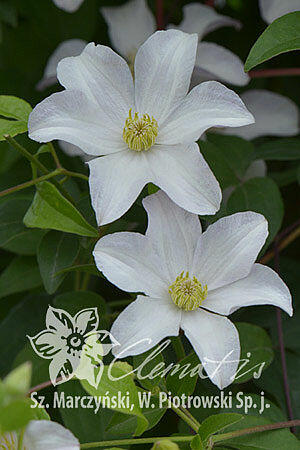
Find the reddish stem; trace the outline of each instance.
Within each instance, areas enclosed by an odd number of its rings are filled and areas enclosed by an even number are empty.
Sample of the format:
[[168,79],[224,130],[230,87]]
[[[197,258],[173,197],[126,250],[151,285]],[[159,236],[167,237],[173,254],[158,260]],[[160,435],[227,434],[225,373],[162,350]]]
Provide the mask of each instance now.
[[163,4],[163,0],[156,0],[156,11],[157,29],[159,30],[163,30],[164,28],[164,13]]
[[248,73],[251,78],[265,78],[269,77],[288,76],[300,76],[300,68],[285,68],[281,69],[268,69],[252,70]]
[[214,0],[206,0],[205,3],[208,7],[209,6],[214,7]]
[[[293,420],[293,415],[289,385],[287,368],[284,341],[281,312],[280,308],[277,307],[276,309],[277,329],[279,345],[281,359],[281,363],[283,376],[283,380],[285,396],[286,404],[288,415],[289,420]],[[274,267],[276,272],[280,275],[280,267],[279,262],[280,254],[278,244],[278,238],[276,238],[274,248]],[[295,428],[291,426],[291,432],[295,433]]]

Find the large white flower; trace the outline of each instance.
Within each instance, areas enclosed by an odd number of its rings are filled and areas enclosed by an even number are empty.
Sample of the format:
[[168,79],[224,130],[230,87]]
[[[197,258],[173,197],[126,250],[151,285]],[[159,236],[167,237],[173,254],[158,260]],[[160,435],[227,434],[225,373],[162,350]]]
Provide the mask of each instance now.
[[[102,7],[101,11],[108,25],[110,38],[113,46],[132,66],[138,49],[155,30],[156,26],[155,19],[145,0],[132,0],[119,7]],[[202,81],[212,79],[240,86],[246,85],[249,81],[249,76],[245,74],[242,61],[233,53],[227,49],[213,43],[200,42],[198,46],[195,65],[195,69],[193,77],[193,84],[197,84]],[[175,28],[188,33],[197,33],[199,41],[207,34],[223,26],[233,26],[238,29],[241,27],[240,22],[229,17],[218,14],[213,8],[199,3],[192,3],[184,6],[183,11],[183,20],[179,26],[171,25],[167,28]]]
[[239,128],[228,128],[219,131],[230,135],[236,135],[249,140],[262,136],[296,136],[299,132],[299,108],[293,101],[286,97],[270,91],[259,89],[255,90],[253,89],[241,94],[242,100],[253,115],[255,119],[255,123]]
[[109,48],[101,45],[88,44],[80,56],[63,59],[58,66],[58,79],[67,90],[52,95],[35,107],[29,118],[29,136],[39,142],[61,139],[78,146],[88,154],[96,156],[106,155],[89,161],[90,173],[90,187],[92,202],[100,226],[118,218],[128,210],[146,183],[152,182],[163,189],[177,204],[190,211],[199,214],[214,214],[219,208],[221,195],[218,183],[200,153],[196,142],[204,131],[214,126],[241,126],[254,122],[253,117],[236,94],[218,82],[207,82],[195,87],[187,96],[196,55],[197,35],[190,35],[177,30],[155,32],[140,48],[135,58],[135,84],[127,63]]
[[[292,315],[291,297],[288,288],[274,271],[268,267],[254,262],[268,235],[268,225],[266,219],[260,214],[249,212],[238,213],[221,219],[212,225],[202,234],[200,222],[197,216],[185,211],[173,203],[162,191],[146,198],[143,203],[148,215],[148,228],[145,236],[138,233],[125,232],[108,235],[99,240],[93,252],[97,266],[109,280],[123,290],[131,292],[143,292],[147,296],[141,295],[121,313],[112,326],[111,332],[121,345],[112,351],[116,356],[124,357],[145,352],[167,336],[177,336],[181,327],[190,341],[212,381],[221,389],[231,383],[237,368],[240,352],[239,336],[235,326],[225,317],[241,307],[266,304],[275,305]],[[217,365],[224,360],[219,369]]]
[[73,13],[73,12],[77,11],[83,2],[85,0],[53,0],[54,4],[59,8],[67,12]]
[[286,14],[297,11],[300,11],[300,0],[259,0],[259,3],[261,14],[265,22],[270,23],[276,19]]
[[68,430],[58,423],[46,420],[34,420],[29,422],[24,432],[22,444],[19,443],[19,434],[16,432],[10,432],[0,436],[0,448],[10,450],[80,450],[80,444],[77,438]]

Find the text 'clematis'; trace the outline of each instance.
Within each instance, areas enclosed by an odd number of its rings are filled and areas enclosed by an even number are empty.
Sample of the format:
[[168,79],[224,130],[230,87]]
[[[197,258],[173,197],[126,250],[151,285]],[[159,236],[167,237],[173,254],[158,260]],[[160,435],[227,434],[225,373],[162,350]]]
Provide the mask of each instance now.
[[197,216],[185,211],[173,203],[162,191],[146,198],[143,202],[148,214],[148,228],[145,236],[138,233],[125,232],[108,235],[99,240],[93,253],[97,266],[109,280],[123,290],[131,292],[143,292],[147,296],[141,295],[120,314],[112,326],[111,333],[120,344],[113,349],[113,353],[119,358],[142,353],[150,349],[167,336],[176,336],[181,328],[192,345],[212,382],[222,389],[232,383],[238,367],[240,352],[239,335],[234,325],[226,316],[245,306],[268,304],[278,306],[292,316],[291,297],[288,288],[276,273],[267,266],[254,263],[268,235],[268,223],[262,215],[254,212],[241,212],[221,219],[213,224],[202,234],[200,222]]
[[188,211],[198,214],[213,214],[220,208],[221,192],[217,181],[200,153],[196,141],[210,127],[238,127],[253,123],[254,119],[236,93],[217,82],[205,82],[188,92],[195,61],[198,38],[196,34],[189,34],[176,30],[155,32],[138,50],[135,60],[135,82],[126,61],[109,48],[101,45],[88,44],[80,56],[67,58],[59,62],[57,76],[65,91],[54,94],[36,106],[29,119],[29,136],[40,143],[55,139],[61,139],[78,146],[88,154],[95,156],[106,155],[89,161],[90,173],[90,189],[92,201],[99,226],[114,221],[125,213],[136,199],[141,190],[148,182],[152,182],[164,190],[173,201]]

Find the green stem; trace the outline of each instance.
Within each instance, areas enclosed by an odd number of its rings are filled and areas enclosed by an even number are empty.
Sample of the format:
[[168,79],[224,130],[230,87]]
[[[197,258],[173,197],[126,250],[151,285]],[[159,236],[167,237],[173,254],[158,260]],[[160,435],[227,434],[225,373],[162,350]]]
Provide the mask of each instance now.
[[75,177],[80,178],[86,181],[90,180],[89,179],[89,177],[83,174],[75,172],[70,171],[64,168],[62,168],[60,172],[66,176],[71,177]]
[[164,439],[172,440],[174,442],[189,442],[194,438],[194,434],[190,436],[180,436],[162,437],[146,438],[128,439],[105,441],[81,444],[80,448],[83,449],[102,447],[120,446],[134,445],[149,444],[154,443],[160,441]]
[[192,415],[190,413],[188,417],[185,412],[180,409],[175,407],[176,406],[171,406],[172,410],[184,421],[185,421],[197,434],[200,426],[200,425]]
[[[22,146],[14,139],[10,136],[8,135],[4,135],[4,137],[9,144],[13,147],[29,160],[32,163],[42,172],[47,175],[51,172],[33,155],[26,149]],[[68,200],[73,204],[74,204],[74,200],[73,199],[65,189],[55,180],[53,180],[53,183]]]
[[171,338],[172,344],[176,354],[176,356],[178,360],[179,361],[184,358],[185,358],[186,355],[185,352],[180,336],[176,336],[176,337]]
[[288,428],[300,426],[300,420],[290,420],[292,421],[274,423],[272,424],[258,426],[239,430],[222,434],[212,436],[210,439],[210,443],[211,447],[216,443],[236,437],[260,432],[269,431],[277,429]]
[[46,175],[42,176],[38,178],[35,178],[29,181],[13,187],[7,189],[0,192],[0,197],[8,195],[26,188],[30,187],[39,183],[43,181],[45,181],[60,174],[61,173],[60,169],[56,169],[56,170]]
[[87,272],[86,272],[83,277],[82,286],[81,284],[81,289],[82,291],[86,291],[88,287],[89,282],[91,274]]
[[53,158],[57,167],[57,168],[61,168],[62,167],[56,152],[54,147],[52,143],[50,142],[47,143],[47,144],[49,148]]

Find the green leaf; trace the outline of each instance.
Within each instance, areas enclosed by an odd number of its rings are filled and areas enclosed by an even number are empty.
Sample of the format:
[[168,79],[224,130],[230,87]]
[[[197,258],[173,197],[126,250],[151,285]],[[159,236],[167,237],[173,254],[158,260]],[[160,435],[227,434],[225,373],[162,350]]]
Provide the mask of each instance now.
[[246,170],[254,157],[254,149],[253,144],[239,137],[233,136],[225,136],[216,134],[208,133],[207,136],[208,141],[200,141],[199,143],[202,154],[214,173],[220,184],[222,189],[239,184]]
[[65,278],[66,274],[56,275],[57,272],[65,268],[74,262],[79,252],[79,239],[75,236],[55,231],[51,231],[43,237],[38,249],[37,258],[42,279],[46,290],[49,294],[53,294],[58,288]]
[[26,291],[32,289],[41,285],[42,281],[35,257],[28,257],[22,256],[14,258],[4,271],[0,274],[0,298],[2,298],[15,293],[20,292]]
[[59,271],[55,274],[57,276],[65,273],[66,274],[70,272],[81,272],[88,273],[92,275],[98,276],[102,276],[103,277],[102,273],[98,271],[97,266],[96,268],[95,264],[81,264],[83,265],[79,265],[71,266]]
[[[162,353],[159,349],[159,347],[154,347],[148,351],[141,354],[133,357],[133,365],[135,369],[139,368],[137,372],[139,383],[146,389],[152,390],[154,386],[156,386],[161,383],[164,378],[158,375],[164,365],[164,359]],[[156,372],[154,370],[157,366],[158,370],[161,365],[161,369]]]
[[271,23],[258,39],[252,48],[245,63],[245,71],[247,72],[257,65],[274,57],[280,54],[291,51],[300,49],[300,11],[296,11],[283,16]]
[[[104,366],[100,382],[97,389],[91,386],[87,381],[83,380],[81,382],[83,387],[90,395],[103,397],[108,396],[111,400],[111,404],[106,406],[111,406],[113,410],[121,412],[125,414],[133,415],[137,417],[137,426],[135,432],[135,436],[141,435],[148,427],[148,421],[143,414],[139,405],[139,400],[138,389],[130,375],[124,376],[126,373],[122,368],[114,366],[109,370],[109,366]],[[113,408],[112,398],[118,399],[120,395],[130,398],[130,405],[125,404],[125,408],[122,404],[120,404]],[[112,380],[109,374],[110,370],[113,377],[119,380]]]
[[91,226],[83,217],[79,212],[68,200],[63,197],[54,185],[48,182],[42,182],[37,185],[37,190],[32,204],[24,217],[24,222],[27,227],[35,227],[45,229],[54,229],[60,231],[77,234],[82,236],[97,237],[98,233],[96,229]]
[[266,142],[258,146],[255,151],[255,155],[256,159],[273,160],[300,160],[300,139],[295,138],[293,139],[282,139],[271,141]]
[[31,402],[29,399],[18,399],[12,401],[6,405],[0,407],[0,432],[4,433],[8,431],[13,431],[18,430],[26,425],[31,420],[35,419],[34,409],[30,408]]
[[[166,379],[167,389],[169,391],[174,395],[180,396],[183,394],[188,395],[192,395],[195,389],[196,383],[199,375],[197,370],[192,371],[199,366],[200,362],[196,354],[193,352],[177,363],[174,370],[172,369]],[[179,366],[177,371],[176,366]]]
[[23,218],[31,202],[30,196],[11,196],[1,199],[0,204],[0,247],[6,250],[19,254],[28,255],[32,255],[36,253],[38,245],[45,232],[41,230],[31,230],[25,227],[23,223]]
[[254,178],[237,187],[230,197],[227,203],[227,211],[229,215],[241,211],[252,211],[260,213],[268,220],[269,230],[269,235],[264,248],[265,248],[270,244],[281,227],[284,211],[282,198],[279,190],[275,182],[269,178],[265,177],[266,178]]
[[241,421],[244,417],[240,414],[232,413],[222,413],[213,415],[204,420],[201,425],[199,429],[199,434],[201,437],[203,442],[207,441],[207,440],[211,435],[223,430],[229,426],[237,422]]
[[155,184],[151,183],[148,183],[148,194],[150,195],[155,193],[159,190],[159,186],[158,188]]
[[[260,376],[261,371],[270,365],[274,358],[274,353],[272,347],[272,342],[266,331],[262,328],[252,324],[239,322],[235,324],[239,333],[241,349],[240,364],[238,369],[236,378],[233,382],[238,383],[243,383],[253,378],[258,378],[257,373]],[[245,364],[246,360],[249,363]]]
[[73,316],[81,310],[86,308],[97,307],[99,312],[100,322],[101,324],[101,317],[105,314],[106,310],[105,301],[100,295],[94,292],[86,291],[74,291],[70,292],[64,293],[55,297],[54,302],[54,306],[65,310]]
[[0,4],[0,22],[2,21],[14,27],[17,26],[17,12],[15,6],[8,0],[2,0]]
[[[239,449],[249,449],[272,450],[276,449],[285,450],[299,450],[300,445],[298,439],[287,429],[282,429],[278,430],[273,430],[255,433],[228,439],[223,442],[231,448]],[[229,427],[225,432],[229,432],[262,425],[266,425],[272,423],[271,421],[262,417],[249,416],[245,416],[243,420]]]
[[[133,435],[137,425],[137,420],[135,416],[130,416],[119,412],[115,412],[106,430],[116,436],[120,436],[131,430],[131,435]],[[160,408],[159,404],[160,404],[159,398],[155,395],[151,395],[150,407],[142,408],[142,412],[148,421],[148,426],[147,430],[153,428],[161,419],[167,410],[167,408]],[[144,393],[147,397],[149,394],[149,392],[138,389],[142,396]]]
[[4,380],[3,382],[6,390],[15,395],[25,395],[28,391],[30,387],[31,377],[31,363],[26,362],[21,365],[10,372]]
[[0,118],[0,141],[5,139],[3,135],[8,134],[12,137],[27,131],[27,127],[28,119],[29,115],[32,110],[31,106],[25,101],[16,97],[4,95],[0,95],[0,115],[8,119]]
[[205,448],[204,446],[201,438],[200,435],[196,435],[191,442],[190,447],[193,450],[204,450]]

